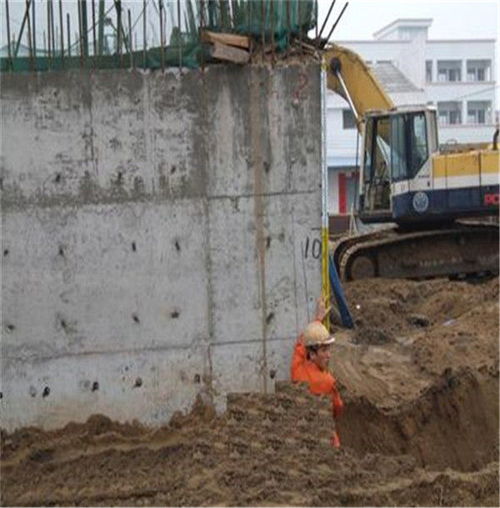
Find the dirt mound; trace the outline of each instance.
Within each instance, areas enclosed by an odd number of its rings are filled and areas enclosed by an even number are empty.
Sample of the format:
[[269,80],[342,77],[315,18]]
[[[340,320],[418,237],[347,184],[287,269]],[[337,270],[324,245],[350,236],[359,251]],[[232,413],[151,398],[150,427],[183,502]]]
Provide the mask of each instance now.
[[120,424],[96,414],[83,424],[72,423],[57,431],[45,432],[32,427],[1,435],[1,501],[3,505],[148,505],[187,506],[215,505],[386,506],[390,505],[499,506],[498,469],[498,280],[475,286],[445,281],[418,282],[373,280],[347,284],[346,294],[359,326],[355,331],[339,330],[331,363],[346,403],[345,415],[337,424],[343,445],[339,451],[328,445],[333,427],[330,400],[310,395],[305,387],[279,381],[273,394],[229,394],[227,412],[218,416],[199,399],[190,414],[176,414],[168,426],[153,430],[136,423]]
[[[346,296],[356,324],[356,330],[354,338],[357,343],[371,343],[370,338],[376,333],[386,338],[381,342],[389,342],[419,329],[452,323],[465,314],[482,303],[498,305],[498,277],[483,284],[472,285],[464,282],[453,282],[441,279],[429,281],[416,281],[376,279],[357,281],[346,284]],[[498,314],[496,323],[498,328]]]
[[420,395],[417,399],[392,409],[382,410],[364,397],[346,400],[346,413],[339,424],[344,445],[355,450],[360,454],[373,453],[387,455],[411,454],[420,466],[439,470],[448,467],[458,470],[470,471],[477,470],[498,458],[498,369],[494,369],[484,374],[467,369],[462,369],[455,373],[448,371]]
[[[479,471],[467,475],[451,471],[442,473],[421,469],[422,464],[440,464],[437,458],[456,437],[455,433],[435,432],[433,427],[453,424],[454,413],[445,418],[429,411],[428,404],[435,410],[441,406],[442,400],[434,397],[437,391],[444,400],[447,390],[470,389],[466,373],[425,394],[418,408],[402,408],[400,415],[382,412],[367,401],[350,401],[350,409],[340,430],[346,446],[338,451],[328,445],[332,425],[329,400],[311,396],[304,387],[280,383],[274,395],[252,394],[234,394],[229,396],[227,414],[209,420],[200,418],[199,414],[186,415],[182,424],[155,431],[143,429],[135,434],[135,443],[121,441],[127,434],[126,428],[118,425],[104,434],[95,431],[95,422],[104,418],[96,415],[74,433],[66,436],[73,444],[61,450],[55,433],[47,433],[45,441],[30,446],[30,453],[11,453],[9,459],[2,460],[2,503],[8,505],[192,505],[227,504],[237,506],[266,504],[327,506],[338,505],[422,504],[463,505],[484,504],[498,496],[498,477],[496,467],[487,461],[494,456],[493,448],[478,459]],[[418,443],[427,443],[428,457],[419,455]],[[365,427],[362,435],[357,429],[368,419],[373,428]],[[460,400],[460,390],[447,400]],[[81,446],[81,437],[87,437],[86,446]],[[496,437],[490,433],[490,446]],[[6,439],[17,440],[13,434]],[[101,440],[107,435],[105,447]],[[428,451],[437,446],[434,454]]]

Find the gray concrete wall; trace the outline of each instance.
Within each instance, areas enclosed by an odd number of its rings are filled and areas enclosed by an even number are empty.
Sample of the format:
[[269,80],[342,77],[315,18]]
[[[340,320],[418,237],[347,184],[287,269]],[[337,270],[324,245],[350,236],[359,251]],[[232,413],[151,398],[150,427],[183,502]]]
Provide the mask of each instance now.
[[205,71],[141,73],[122,71],[22,74],[2,75],[2,318],[1,427],[11,430],[29,424],[51,429],[99,412],[121,421],[136,419],[150,425],[165,424],[176,410],[188,410],[198,393],[223,409],[227,391],[273,390],[273,379],[287,378],[293,341],[312,311],[321,286],[318,248],[321,220],[321,122],[319,65],[274,68],[215,66]]

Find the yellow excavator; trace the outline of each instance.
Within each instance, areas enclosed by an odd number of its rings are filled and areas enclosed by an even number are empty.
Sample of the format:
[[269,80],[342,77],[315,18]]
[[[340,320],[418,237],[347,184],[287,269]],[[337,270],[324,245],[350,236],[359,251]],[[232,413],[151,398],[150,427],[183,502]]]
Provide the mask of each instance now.
[[[394,227],[343,238],[333,245],[333,257],[342,280],[351,280],[370,277],[400,278],[463,277],[470,275],[499,274],[499,230],[498,226],[500,158],[497,144],[498,128],[495,133],[492,146],[488,148],[451,153],[440,153],[435,108],[430,106],[396,107],[361,57],[351,50],[334,44],[326,48],[324,56],[327,67],[327,86],[347,101],[353,113],[363,142],[360,169],[357,215],[363,223],[391,223]],[[487,221],[486,217],[497,217]]]

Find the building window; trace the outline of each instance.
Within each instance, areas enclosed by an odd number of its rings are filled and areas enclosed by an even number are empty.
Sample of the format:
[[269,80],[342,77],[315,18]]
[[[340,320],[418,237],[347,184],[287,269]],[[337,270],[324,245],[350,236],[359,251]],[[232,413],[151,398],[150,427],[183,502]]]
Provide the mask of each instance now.
[[433,81],[432,70],[432,62],[431,60],[427,60],[425,63],[426,77],[426,82],[431,82]]
[[467,81],[474,81],[472,82],[481,81],[490,81],[491,77],[490,78],[491,60],[467,60]]
[[356,128],[356,123],[355,118],[352,112],[348,109],[343,109],[342,113],[343,121],[343,129],[352,129]]
[[467,104],[467,124],[482,124],[491,123],[491,101],[469,101]]
[[437,77],[439,82],[452,82],[461,81],[461,60],[451,60],[443,61],[437,61]]
[[461,102],[455,101],[451,101],[449,102],[438,102],[437,104],[439,123],[440,126],[457,125],[462,123],[461,112],[462,105]]

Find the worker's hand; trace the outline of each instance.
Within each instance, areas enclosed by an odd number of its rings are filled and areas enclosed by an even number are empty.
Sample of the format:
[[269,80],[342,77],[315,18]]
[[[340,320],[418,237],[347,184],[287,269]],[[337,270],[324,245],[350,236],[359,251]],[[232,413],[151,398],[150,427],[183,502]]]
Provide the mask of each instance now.
[[322,322],[330,308],[327,309],[324,297],[321,297],[317,299],[316,308],[316,312],[315,319]]
[[341,444],[340,443],[340,439],[338,434],[336,430],[333,430],[331,437],[330,443],[332,447],[336,448],[340,448]]

